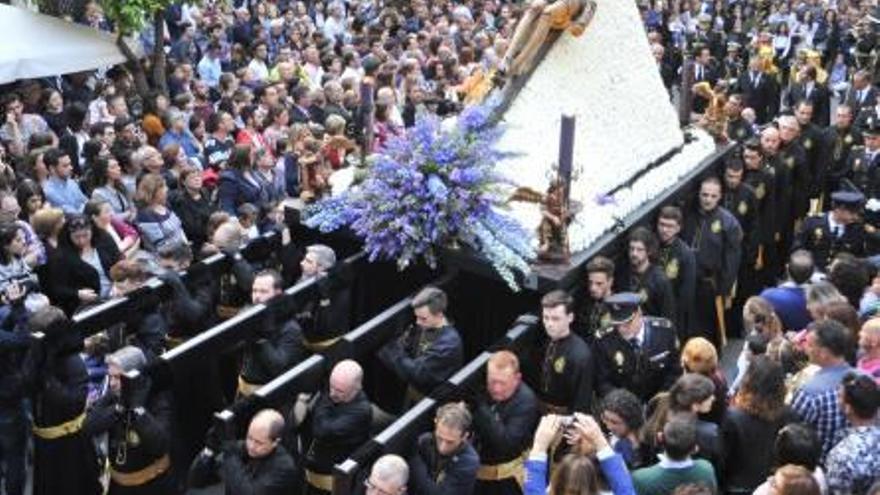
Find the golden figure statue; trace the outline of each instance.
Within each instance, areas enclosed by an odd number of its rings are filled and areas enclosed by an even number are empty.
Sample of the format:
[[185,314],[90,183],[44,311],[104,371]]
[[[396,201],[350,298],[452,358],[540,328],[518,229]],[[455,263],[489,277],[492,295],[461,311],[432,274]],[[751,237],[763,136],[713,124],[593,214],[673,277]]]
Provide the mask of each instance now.
[[528,72],[534,64],[536,55],[552,30],[562,31],[567,30],[575,36],[581,36],[592,19],[596,9],[596,3],[591,0],[559,0],[549,3],[545,0],[531,0],[522,18],[518,23],[505,56],[502,66],[507,76],[517,76]]

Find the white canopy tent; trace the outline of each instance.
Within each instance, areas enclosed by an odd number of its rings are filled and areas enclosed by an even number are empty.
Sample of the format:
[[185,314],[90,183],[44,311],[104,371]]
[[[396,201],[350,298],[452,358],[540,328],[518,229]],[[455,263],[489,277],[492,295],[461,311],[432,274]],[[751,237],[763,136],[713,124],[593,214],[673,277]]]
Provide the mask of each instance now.
[[0,44],[0,84],[22,79],[36,78],[89,70],[114,65],[125,61],[125,57],[116,45],[113,35],[97,31],[91,28],[27,10],[0,4],[0,33],[3,33],[3,40]]

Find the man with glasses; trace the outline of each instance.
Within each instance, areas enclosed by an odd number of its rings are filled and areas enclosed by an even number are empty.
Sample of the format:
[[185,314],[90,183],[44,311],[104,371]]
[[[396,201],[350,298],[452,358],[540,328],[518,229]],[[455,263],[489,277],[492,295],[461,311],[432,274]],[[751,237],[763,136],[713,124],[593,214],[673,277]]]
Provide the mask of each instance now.
[[374,463],[369,478],[364,482],[365,490],[365,495],[405,495],[406,489],[409,476],[409,467],[404,459],[394,454],[389,454],[381,457]]

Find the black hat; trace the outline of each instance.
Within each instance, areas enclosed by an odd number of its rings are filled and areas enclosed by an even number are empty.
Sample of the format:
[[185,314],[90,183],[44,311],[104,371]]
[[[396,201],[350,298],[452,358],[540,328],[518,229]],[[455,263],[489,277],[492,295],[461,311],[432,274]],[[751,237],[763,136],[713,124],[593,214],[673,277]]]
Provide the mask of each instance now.
[[639,308],[640,298],[638,294],[627,292],[622,292],[606,297],[604,301],[608,307],[610,315],[611,324],[619,324],[627,322],[631,320]]
[[862,133],[864,135],[868,135],[875,136],[880,135],[880,120],[873,116],[870,116],[866,121]]
[[865,198],[862,193],[855,191],[837,191],[832,194],[832,202],[835,207],[842,207],[848,209],[858,209],[863,205]]

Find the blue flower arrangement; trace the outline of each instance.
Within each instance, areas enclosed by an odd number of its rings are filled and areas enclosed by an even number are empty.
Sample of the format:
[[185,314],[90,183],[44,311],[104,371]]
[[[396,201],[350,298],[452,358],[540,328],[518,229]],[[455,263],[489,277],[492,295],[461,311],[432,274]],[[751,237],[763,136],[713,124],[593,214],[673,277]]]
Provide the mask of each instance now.
[[497,102],[491,100],[483,104],[467,107],[450,126],[433,116],[421,119],[404,136],[391,138],[375,157],[364,182],[340,195],[320,201],[306,210],[305,225],[327,233],[348,226],[363,240],[371,261],[379,259],[396,260],[399,269],[404,269],[420,256],[432,267],[436,266],[438,247],[466,245],[488,260],[512,290],[518,290],[514,272],[526,273],[530,270],[528,262],[535,254],[530,242],[533,234],[503,212],[504,200],[498,188],[505,181],[495,171],[495,164],[505,155],[495,147],[502,130],[490,122],[490,115]]

